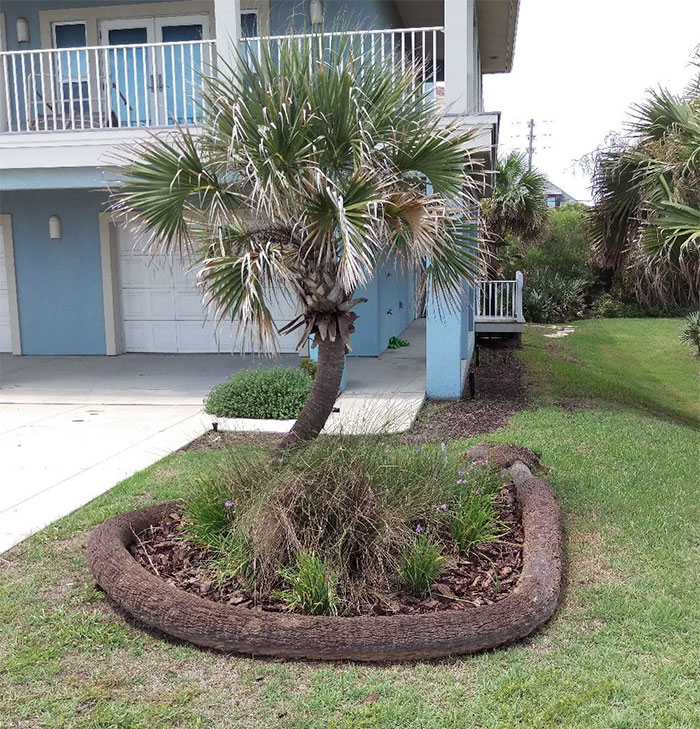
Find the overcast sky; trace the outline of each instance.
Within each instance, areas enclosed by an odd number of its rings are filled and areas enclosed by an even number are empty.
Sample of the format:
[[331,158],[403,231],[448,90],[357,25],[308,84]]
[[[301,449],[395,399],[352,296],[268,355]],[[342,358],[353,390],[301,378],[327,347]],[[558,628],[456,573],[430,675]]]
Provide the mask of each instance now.
[[662,85],[680,92],[693,74],[688,63],[693,50],[700,42],[700,0],[521,0],[513,71],[509,74],[486,75],[484,82],[485,109],[502,112],[501,154],[511,149],[527,147],[527,120],[534,117],[536,135],[534,164],[571,195],[584,200],[590,199],[589,178],[575,167],[575,160],[596,148],[610,131],[623,129],[627,111],[632,104],[642,99],[646,88]]

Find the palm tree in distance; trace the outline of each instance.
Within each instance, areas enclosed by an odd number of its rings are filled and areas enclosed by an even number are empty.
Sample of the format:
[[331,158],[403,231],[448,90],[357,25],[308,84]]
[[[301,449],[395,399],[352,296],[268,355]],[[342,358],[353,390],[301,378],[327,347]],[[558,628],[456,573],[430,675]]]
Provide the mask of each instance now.
[[414,75],[355,53],[340,35],[282,41],[273,48],[264,41],[255,51],[203,81],[203,124],[194,132],[179,128],[129,149],[120,160],[120,183],[113,192],[114,209],[148,232],[150,250],[195,260],[205,301],[219,319],[240,321],[240,330],[257,346],[271,344],[276,332],[269,306],[280,296],[293,296],[300,305],[301,315],[279,333],[298,330],[300,349],[311,338],[319,350],[317,371],[309,398],[285,443],[293,444],[316,436],[322,430],[336,399],[354,326],[357,291],[388,258],[395,257],[404,268],[416,270],[428,261],[424,286],[448,306],[457,302],[465,282],[475,278],[479,261],[478,246],[469,213],[474,204],[469,132],[443,124],[427,96],[417,93]]

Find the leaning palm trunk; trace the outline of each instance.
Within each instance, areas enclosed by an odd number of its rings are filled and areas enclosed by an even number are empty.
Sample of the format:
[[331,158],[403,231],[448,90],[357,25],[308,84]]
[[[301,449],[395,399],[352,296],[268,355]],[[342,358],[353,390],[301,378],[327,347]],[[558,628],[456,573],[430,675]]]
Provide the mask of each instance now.
[[327,339],[319,342],[318,364],[312,388],[305,405],[291,430],[283,440],[283,445],[288,446],[315,438],[320,433],[333,409],[341,384],[345,361],[346,347],[342,340],[338,339],[334,341]]
[[222,320],[236,319],[257,346],[271,347],[277,335],[269,304],[281,294],[296,297],[301,315],[280,331],[283,335],[298,329],[300,350],[311,341],[319,348],[318,370],[309,399],[285,444],[311,439],[321,431],[335,403],[356,316],[354,292],[370,281],[378,267],[391,258],[406,270],[417,270],[430,260],[423,284],[447,303],[458,302],[465,283],[474,278],[479,262],[476,234],[468,220],[474,202],[469,132],[442,123],[429,99],[416,90],[417,69],[404,72],[386,62],[359,55],[339,35],[319,35],[270,47],[262,41],[257,53],[239,57],[236,65],[204,80],[203,105],[204,123],[196,136],[178,128],[166,137],[152,139],[127,152],[121,163],[121,184],[114,192],[114,207],[149,232],[153,250],[196,256],[199,262],[198,280],[209,308]]

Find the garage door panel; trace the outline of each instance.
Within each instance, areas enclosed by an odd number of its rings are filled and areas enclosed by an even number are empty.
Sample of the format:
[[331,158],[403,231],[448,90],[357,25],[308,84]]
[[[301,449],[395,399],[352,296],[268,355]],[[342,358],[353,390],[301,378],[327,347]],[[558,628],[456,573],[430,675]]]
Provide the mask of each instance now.
[[[241,339],[236,337],[236,326],[226,322],[219,326],[202,302],[202,291],[196,287],[197,276],[189,261],[184,266],[170,256],[152,256],[141,252],[143,245],[134,245],[134,233],[123,227],[118,231],[120,284],[126,350],[137,352],[239,352]],[[272,313],[279,327],[296,316],[294,301],[279,295],[272,305]],[[279,351],[294,352],[298,334],[293,334],[279,339]],[[246,338],[246,350],[250,352],[250,339]]]
[[9,296],[6,267],[3,234],[0,226],[0,352],[10,352],[12,348],[9,309]]
[[186,353],[209,352],[215,353],[219,351],[219,345],[214,326],[209,323],[202,324],[201,322],[177,322],[178,351]]

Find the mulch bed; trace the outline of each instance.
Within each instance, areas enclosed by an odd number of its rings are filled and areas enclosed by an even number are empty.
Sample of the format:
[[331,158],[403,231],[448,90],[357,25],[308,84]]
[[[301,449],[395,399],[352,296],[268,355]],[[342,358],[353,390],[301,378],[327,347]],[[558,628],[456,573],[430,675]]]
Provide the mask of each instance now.
[[411,435],[420,437],[431,442],[447,442],[489,433],[506,426],[513,415],[527,406],[524,378],[525,369],[516,350],[509,348],[493,348],[482,345],[480,349],[480,365],[472,368],[475,378],[475,398],[446,403],[428,403],[411,431]]
[[[455,552],[447,556],[449,568],[434,585],[432,593],[424,597],[418,597],[406,591],[399,591],[363,614],[374,615],[419,614],[443,611],[452,611],[492,604],[505,598],[514,588],[522,571],[523,557],[523,529],[513,484],[504,484],[497,503],[498,516],[504,525],[504,533],[499,541],[482,546],[464,557]],[[211,558],[205,551],[184,541],[181,515],[173,510],[156,525],[139,534],[129,550],[138,563],[161,579],[182,590],[210,600],[260,611],[284,612],[288,609],[281,601],[249,593],[236,582],[218,585],[213,581],[211,572],[206,568]]]

